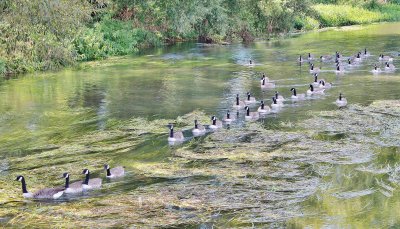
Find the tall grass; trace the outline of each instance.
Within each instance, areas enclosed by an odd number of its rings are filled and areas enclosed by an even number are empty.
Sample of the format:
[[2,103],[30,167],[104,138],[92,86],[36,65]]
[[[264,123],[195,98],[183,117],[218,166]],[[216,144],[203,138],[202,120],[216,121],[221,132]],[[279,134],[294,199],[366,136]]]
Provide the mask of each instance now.
[[320,22],[322,27],[337,26],[342,26],[358,24],[366,24],[385,20],[386,15],[378,11],[372,11],[359,7],[355,7],[347,5],[320,4],[318,4],[313,6],[313,8],[318,14],[317,18]]

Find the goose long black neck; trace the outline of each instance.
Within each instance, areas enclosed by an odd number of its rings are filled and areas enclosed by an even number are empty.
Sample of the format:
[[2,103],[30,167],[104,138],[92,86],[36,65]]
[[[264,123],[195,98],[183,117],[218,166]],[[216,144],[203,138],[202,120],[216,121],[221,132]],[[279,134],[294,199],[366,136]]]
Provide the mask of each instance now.
[[171,127],[170,130],[170,137],[173,138],[174,136],[173,127]]
[[229,119],[230,119],[230,112],[228,110],[226,118]]
[[342,99],[342,94],[340,93],[339,98],[340,102]]
[[111,176],[110,168],[109,168],[105,171],[107,171],[107,176]]
[[88,172],[85,177],[85,179],[83,183],[84,184],[88,185],[89,180],[90,172]]
[[351,60],[349,58],[348,60],[348,64],[351,64]]
[[237,95],[236,98],[236,105],[239,106],[239,95]]
[[24,177],[21,181],[22,187],[22,192],[24,193],[28,193],[26,186],[26,183]]
[[197,120],[194,121],[195,125],[194,128],[197,129],[198,129],[198,124]]
[[365,56],[367,53],[367,49],[365,47],[364,52]]
[[261,101],[261,109],[264,110],[264,107],[265,105],[263,101]]
[[248,107],[246,110],[246,116],[250,116],[250,111]]
[[66,180],[65,183],[65,189],[69,188],[69,176],[68,176],[64,179]]
[[263,77],[262,80],[262,85],[265,85],[265,77]]
[[276,90],[275,94],[275,98],[278,99],[279,98],[279,94]]
[[293,88],[293,95],[296,96],[297,96],[297,93],[295,88]]
[[250,101],[250,98],[251,96],[249,92],[247,95],[247,100]]
[[318,75],[316,73],[314,77],[314,82],[317,82]]
[[216,119],[214,117],[212,120],[212,125],[216,125]]
[[339,71],[340,71],[340,66],[338,65],[336,70]]
[[314,89],[313,85],[310,85],[310,89],[312,93],[314,90]]

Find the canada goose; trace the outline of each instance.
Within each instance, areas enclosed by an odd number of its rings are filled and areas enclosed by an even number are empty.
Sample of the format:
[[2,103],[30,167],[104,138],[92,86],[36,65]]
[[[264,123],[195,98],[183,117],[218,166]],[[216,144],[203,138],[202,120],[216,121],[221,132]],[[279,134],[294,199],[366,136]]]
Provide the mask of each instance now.
[[332,60],[334,58],[332,56],[328,55],[322,55],[324,56],[320,56],[320,60],[323,62],[327,62]]
[[212,119],[212,124],[210,125],[209,126],[210,129],[217,129],[222,127],[222,122],[218,120],[217,119],[215,116],[212,116],[211,121]]
[[73,183],[69,183],[69,179],[70,177],[69,173],[64,173],[63,176],[64,179],[65,177],[65,193],[78,193],[83,191],[82,185],[83,183],[82,181],[78,181]]
[[354,61],[357,62],[361,62],[362,61],[361,57],[361,53],[359,51],[355,56]]
[[297,93],[295,88],[292,88],[290,89],[293,93],[291,97],[294,101],[295,100],[305,99],[305,94],[297,94]]
[[297,60],[299,63],[308,62],[309,60],[304,59],[301,54],[300,56],[299,54],[299,58]]
[[339,59],[343,57],[342,54],[341,54],[337,51],[335,51],[335,58],[339,60],[341,60]]
[[340,93],[339,97],[336,101],[336,105],[339,107],[343,107],[347,105],[347,99],[342,96],[342,93]]
[[339,64],[337,64],[336,67],[335,73],[344,73],[345,69],[344,71],[344,67]]
[[204,126],[198,123],[198,120],[194,120],[194,129],[192,131],[193,135],[198,135],[202,134],[206,132],[206,130]]
[[372,68],[372,73],[377,74],[381,72],[381,69],[377,67],[377,66],[375,63],[373,70]]
[[27,191],[25,179],[24,177],[20,175],[21,176],[17,176],[16,181],[20,181],[22,185],[22,190],[24,199],[25,198],[45,199],[56,199],[62,196],[64,192],[65,188],[64,187],[60,188],[47,188],[39,190],[34,193],[31,193]]
[[255,97],[251,97],[251,96],[250,92],[247,92],[247,100],[246,98],[245,103],[246,105],[256,103],[256,101]]
[[267,78],[264,73],[263,76],[261,80],[261,88],[273,88],[275,87],[275,83],[269,82],[268,76]]
[[257,112],[250,112],[250,110],[248,106],[245,107],[246,112],[245,119],[248,120],[258,120],[259,118],[259,113]]
[[236,97],[235,104],[234,102],[233,107],[239,109],[244,107],[245,105],[245,103],[244,102],[239,100],[239,94],[237,94]]
[[326,89],[328,89],[332,87],[331,83],[328,83],[323,80],[320,80],[319,83],[319,88]]
[[266,114],[264,113],[269,113],[271,109],[270,108],[268,105],[265,105],[263,100],[262,99],[261,104],[257,111],[260,113]]
[[393,64],[389,64],[387,61],[385,64],[385,71],[394,71],[395,70],[395,66]]
[[106,165],[105,163],[104,168],[106,171],[107,172],[106,177],[109,178],[116,178],[124,176],[125,174],[124,168],[121,166],[115,167],[111,169],[110,168],[110,167],[107,163]]
[[326,89],[315,90],[312,84],[310,84],[309,87],[310,89],[307,90],[307,95],[312,95],[317,94],[321,95],[324,94],[324,90]]
[[379,55],[379,60],[381,61],[392,62],[393,60],[394,59],[390,56],[386,56],[382,54]]
[[362,54],[364,57],[369,57],[371,55],[367,50],[366,48],[365,48]]
[[271,105],[271,108],[274,110],[281,108],[283,105],[282,103],[278,103],[275,97],[276,96],[272,97],[272,101],[273,101]]
[[93,189],[100,188],[102,184],[102,180],[103,179],[99,178],[90,179],[90,171],[88,169],[84,169],[82,173],[86,175],[85,178],[84,182],[82,183],[82,187],[84,190],[87,189]]
[[309,61],[314,60],[314,55],[313,55],[310,53],[308,53],[308,59]]
[[347,62],[347,66],[351,67],[356,66],[353,62],[352,64],[351,58],[348,58]]
[[174,132],[174,128],[173,125],[170,125],[170,130],[169,134],[168,141],[172,142],[177,141],[183,141],[184,139],[183,133],[179,131]]
[[285,100],[283,96],[281,95],[279,95],[278,91],[275,91],[275,97],[278,103],[281,102],[282,104]]
[[315,73],[314,76],[314,81],[312,82],[313,86],[319,86],[318,79],[318,73]]
[[237,119],[235,117],[231,115],[229,110],[228,110],[225,117],[224,116],[223,121],[227,122],[228,123],[235,121]]
[[320,68],[314,67],[314,66],[313,62],[310,66],[310,73],[319,73],[320,72]]

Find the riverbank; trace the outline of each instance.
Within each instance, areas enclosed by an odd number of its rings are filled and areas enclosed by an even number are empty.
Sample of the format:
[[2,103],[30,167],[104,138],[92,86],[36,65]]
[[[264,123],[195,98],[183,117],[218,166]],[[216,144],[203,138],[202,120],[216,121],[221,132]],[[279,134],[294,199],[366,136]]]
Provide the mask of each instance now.
[[[72,5],[67,1],[62,1],[57,5],[48,5],[34,15],[27,9],[40,7],[41,2],[37,0],[22,4],[27,7],[21,7],[19,1],[4,2],[1,6],[5,13],[1,16],[0,33],[0,74],[9,75],[28,72],[53,70],[75,65],[81,62],[105,59],[112,56],[118,56],[136,53],[149,47],[155,47],[173,43],[177,41],[192,40],[208,43],[235,42],[249,42],[257,38],[269,38],[295,30],[302,31],[309,31],[334,26],[341,26],[400,20],[400,6],[395,4],[364,3],[353,6],[349,5],[315,4],[306,1],[299,6],[290,1],[284,2],[272,2],[266,5],[261,4],[256,6],[242,2],[240,7],[233,5],[224,5],[219,1],[218,5],[206,6],[196,1],[178,9],[169,1],[164,2],[152,1],[148,4],[139,3],[131,5],[122,1],[115,0],[108,4],[101,4],[96,1],[92,4],[75,1]],[[274,14],[268,14],[270,9],[275,9]],[[156,11],[160,7],[166,11],[160,12]],[[52,16],[42,16],[50,12]],[[65,20],[65,18],[74,18],[74,20]],[[278,18],[287,18],[282,21]]]

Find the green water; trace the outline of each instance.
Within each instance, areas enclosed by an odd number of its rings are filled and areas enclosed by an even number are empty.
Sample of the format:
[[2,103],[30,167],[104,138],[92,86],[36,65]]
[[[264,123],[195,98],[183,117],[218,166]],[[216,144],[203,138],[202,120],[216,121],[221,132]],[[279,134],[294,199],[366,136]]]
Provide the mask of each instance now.
[[[28,174],[31,169],[48,167],[53,170],[67,163],[75,166],[74,162],[82,158],[71,157],[61,160],[62,154],[52,153],[41,159],[34,156],[60,145],[68,145],[81,137],[107,130],[134,117],[143,117],[148,120],[173,119],[196,110],[204,111],[207,116],[215,115],[221,118],[231,106],[237,93],[243,98],[248,90],[258,99],[264,99],[269,105],[275,90],[260,90],[259,81],[262,71],[276,83],[276,88],[285,98],[291,95],[290,88],[296,86],[298,93],[304,93],[313,79],[306,64],[302,66],[296,63],[297,55],[311,52],[317,56],[331,54],[337,51],[348,57],[365,48],[374,55],[363,61],[359,67],[348,69],[344,75],[335,75],[333,63],[314,62],[324,70],[319,77],[333,84],[333,88],[326,91],[326,95],[293,103],[289,101],[280,112],[268,115],[262,121],[266,129],[276,129],[279,123],[293,123],[306,119],[310,111],[329,110],[337,109],[334,102],[341,91],[351,104],[367,105],[376,100],[400,100],[400,71],[375,75],[371,73],[373,64],[378,63],[377,57],[380,53],[395,56],[394,65],[400,66],[400,34],[400,23],[393,23],[302,34],[279,40],[221,46],[205,46],[194,43],[185,43],[161,49],[149,50],[137,56],[117,58],[90,64],[94,67],[50,73],[39,73],[2,80],[0,84],[0,178],[5,182],[16,173]],[[332,172],[320,178],[320,186],[314,195],[295,205],[302,209],[305,216],[287,220],[278,226],[322,228],[320,227],[361,227],[400,226],[400,197],[395,183],[389,184],[394,190],[387,190],[381,182],[388,183],[386,176],[363,171],[358,164],[333,165]],[[190,182],[212,179],[200,176],[185,180],[149,177],[137,171],[137,164],[160,162],[171,156],[179,146],[171,148],[166,141],[168,128],[161,126],[165,134],[137,136],[143,140],[137,144],[128,145],[124,151],[110,151],[106,157],[104,152],[85,153],[80,165],[89,166],[101,163],[99,158],[127,167],[128,175],[105,192],[100,191],[86,196],[67,199],[65,203],[102,197],[112,194],[125,194],[139,187],[160,183]],[[377,168],[393,166],[400,162],[399,149],[395,147],[375,149],[372,159],[362,164],[363,168],[372,165]],[[3,204],[0,218],[0,224],[9,222],[25,206],[17,205],[10,207]],[[345,133],[334,135],[319,133],[314,138],[325,141],[335,141],[349,136]],[[120,137],[95,144],[104,148],[109,144],[129,144],[129,138]],[[238,122],[234,123],[232,128],[240,128],[244,123],[241,110]],[[19,184],[9,180],[13,193],[19,192]],[[257,64],[253,68],[246,65],[250,58]],[[99,176],[103,173],[99,168],[93,175]],[[27,159],[32,160],[32,164],[20,162]],[[13,195],[11,199],[21,200],[20,196]],[[34,181],[47,182],[40,178],[41,174]],[[76,171],[83,168],[68,167]],[[190,130],[184,133],[190,137]]]

